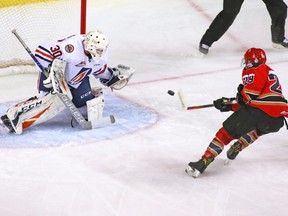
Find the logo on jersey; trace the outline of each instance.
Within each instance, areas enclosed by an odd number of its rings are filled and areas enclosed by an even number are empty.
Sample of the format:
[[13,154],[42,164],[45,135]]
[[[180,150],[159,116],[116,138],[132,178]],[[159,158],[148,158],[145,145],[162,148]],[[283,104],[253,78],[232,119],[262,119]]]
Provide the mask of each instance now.
[[79,97],[81,98],[82,99],[92,94],[92,93],[93,92],[89,91]]
[[82,67],[86,65],[86,62],[84,61],[82,61],[74,66],[78,67]]
[[81,83],[85,77],[86,77],[91,73],[92,69],[90,68],[82,68],[78,74],[72,79],[68,82],[71,85],[75,85]]
[[72,53],[74,50],[74,46],[71,44],[69,44],[65,46],[65,51],[68,53]]

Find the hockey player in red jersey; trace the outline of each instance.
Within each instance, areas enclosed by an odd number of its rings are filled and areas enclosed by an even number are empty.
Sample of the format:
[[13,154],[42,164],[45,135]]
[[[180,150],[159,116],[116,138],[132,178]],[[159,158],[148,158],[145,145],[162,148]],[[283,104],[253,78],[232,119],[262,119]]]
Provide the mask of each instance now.
[[222,112],[229,111],[235,111],[223,123],[223,127],[218,131],[199,161],[189,163],[186,172],[189,175],[196,178],[199,174],[204,172],[207,167],[223,150],[225,146],[235,139],[238,139],[230,148],[227,152],[227,157],[231,160],[235,159],[239,152],[254,142],[260,136],[270,133],[279,131],[286,121],[284,117],[288,117],[288,108],[287,101],[282,94],[282,89],[277,76],[273,72],[273,71],[266,63],[266,54],[262,49],[256,48],[252,48],[247,50],[243,58],[244,68],[242,72],[242,83],[238,86],[236,98],[237,103],[227,103],[230,99],[224,97],[214,101],[214,106]]
[[108,41],[106,36],[101,31],[97,30],[86,34],[72,35],[62,40],[46,42],[38,46],[33,57],[39,68],[39,75],[38,86],[39,96],[17,104],[9,109],[5,115],[1,116],[0,123],[0,133],[13,133],[20,134],[24,131],[22,130],[41,123],[50,119],[69,106],[65,101],[61,100],[61,97],[57,96],[58,93],[65,94],[77,108],[87,106],[87,112],[88,120],[92,128],[96,127],[102,116],[104,105],[104,98],[101,87],[96,88],[92,88],[90,84],[90,76],[100,80],[103,85],[117,90],[125,87],[135,70],[129,67],[121,65],[112,68],[107,66],[108,56]]

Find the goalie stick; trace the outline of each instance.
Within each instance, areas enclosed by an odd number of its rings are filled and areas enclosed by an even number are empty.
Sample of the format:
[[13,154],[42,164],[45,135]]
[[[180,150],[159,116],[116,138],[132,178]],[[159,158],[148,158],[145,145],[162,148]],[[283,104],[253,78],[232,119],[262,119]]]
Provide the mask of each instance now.
[[[89,120],[88,122],[79,111],[77,108],[67,95],[59,92],[56,92],[56,94],[66,107],[72,115],[73,117],[78,123],[81,127],[83,129],[88,130],[93,129],[92,124]],[[16,29],[13,29],[12,32],[16,37],[22,45],[33,60],[46,77],[48,76],[42,65],[40,63],[36,58],[29,48],[17,32]],[[115,119],[113,115],[108,116],[108,120],[107,124],[113,124],[115,121]]]
[[[182,106],[185,110],[192,110],[205,108],[214,107],[214,104],[197,105],[195,106],[187,106],[186,103],[183,92],[184,91],[180,90],[178,92],[178,97]],[[236,99],[234,98],[233,97],[233,101],[229,101],[228,100],[227,105],[230,104],[234,104],[234,103]]]

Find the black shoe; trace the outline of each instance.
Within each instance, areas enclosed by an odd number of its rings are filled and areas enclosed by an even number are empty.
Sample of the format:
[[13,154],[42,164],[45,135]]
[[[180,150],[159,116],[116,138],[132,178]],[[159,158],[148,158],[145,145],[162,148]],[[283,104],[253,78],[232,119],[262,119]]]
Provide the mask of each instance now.
[[213,163],[214,157],[210,157],[206,159],[203,159],[203,158],[196,162],[191,162],[188,164],[188,168],[185,170],[187,174],[195,178],[197,178],[201,172],[201,175],[212,161]]
[[237,141],[237,142],[234,143],[227,152],[227,158],[231,160],[234,160],[237,156],[241,150],[242,148],[242,143],[241,143]]
[[200,52],[205,55],[208,54],[209,50],[210,47],[208,45],[204,44],[200,44],[199,47],[199,52]]
[[288,48],[288,41],[286,38],[281,42],[273,42],[273,44],[272,44],[274,48],[278,48],[279,49],[284,48]]

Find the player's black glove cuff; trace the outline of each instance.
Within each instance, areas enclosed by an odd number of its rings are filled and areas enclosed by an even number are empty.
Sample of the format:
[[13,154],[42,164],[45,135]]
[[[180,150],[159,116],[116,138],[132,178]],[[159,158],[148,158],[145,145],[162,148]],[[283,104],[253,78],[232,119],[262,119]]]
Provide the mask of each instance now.
[[231,101],[234,99],[230,98],[223,97],[219,99],[218,99],[214,101],[213,100],[214,107],[222,112],[232,111],[230,110],[232,110],[232,106]]
[[245,105],[244,100],[243,102],[243,97],[241,93],[244,87],[244,85],[243,84],[239,84],[238,88],[237,89],[236,100],[237,102],[240,106]]

